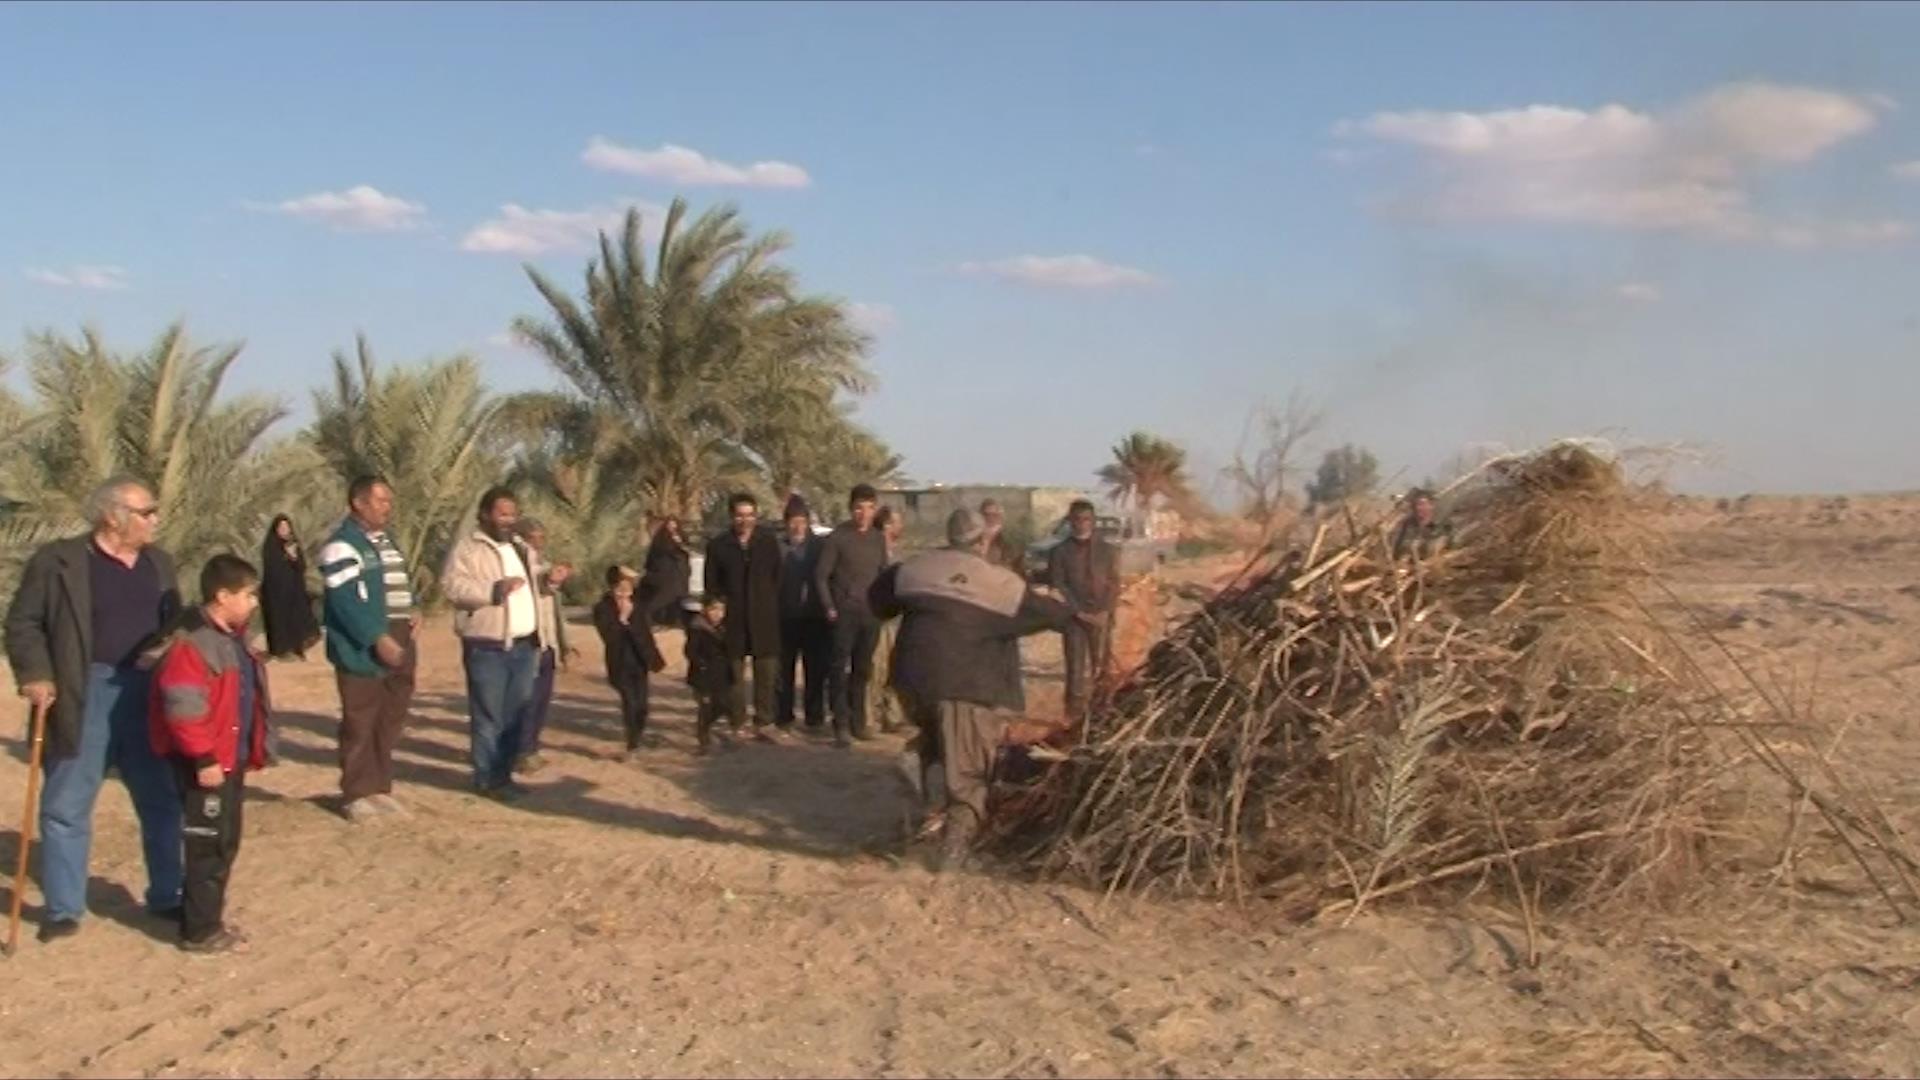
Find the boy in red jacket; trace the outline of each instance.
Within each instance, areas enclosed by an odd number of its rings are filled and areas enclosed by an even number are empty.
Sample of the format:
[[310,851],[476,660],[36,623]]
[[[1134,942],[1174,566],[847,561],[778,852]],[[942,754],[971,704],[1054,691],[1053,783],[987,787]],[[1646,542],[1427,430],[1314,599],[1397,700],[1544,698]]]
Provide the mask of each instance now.
[[244,951],[245,937],[222,921],[227,884],[240,844],[245,772],[268,765],[267,722],[269,707],[263,664],[248,643],[248,623],[258,605],[259,575],[253,566],[233,555],[215,555],[201,571],[202,606],[184,614],[168,636],[156,646],[159,657],[153,681],[150,735],[155,752],[173,761],[184,803],[185,880],[181,947],[188,952],[207,954]]

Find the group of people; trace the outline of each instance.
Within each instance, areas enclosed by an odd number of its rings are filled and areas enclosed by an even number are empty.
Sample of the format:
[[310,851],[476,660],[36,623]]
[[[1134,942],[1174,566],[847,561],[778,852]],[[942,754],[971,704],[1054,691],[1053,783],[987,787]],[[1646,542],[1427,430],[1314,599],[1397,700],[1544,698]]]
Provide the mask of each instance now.
[[[239,848],[246,774],[273,761],[267,658],[300,658],[323,638],[341,702],[338,742],[342,815],[356,825],[411,813],[394,792],[394,753],[413,703],[421,619],[412,569],[391,532],[395,493],[372,475],[349,484],[346,515],[312,560],[321,585],[318,620],[307,587],[308,557],[285,516],[272,522],[257,567],[234,554],[215,555],[201,570],[196,604],[182,599],[174,560],[154,543],[162,509],[144,483],[112,479],[89,499],[90,533],[44,546],[29,559],[5,618],[5,648],[22,694],[45,719],[44,790],[39,812],[43,943],[76,934],[84,913],[94,805],[110,766],[127,786],[140,824],[151,914],[178,923],[183,949],[202,954],[245,949],[245,935],[224,917],[226,889]],[[943,549],[902,559],[900,519],[864,484],[851,491],[847,520],[822,537],[804,500],[789,500],[780,531],[762,524],[752,495],[729,499],[730,528],[706,544],[703,592],[692,592],[691,551],[676,519],[656,531],[641,570],[609,565],[592,617],[620,705],[627,756],[656,743],[647,732],[649,679],[667,666],[653,633],[658,625],[683,626],[699,751],[750,734],[767,742],[791,739],[796,723],[843,748],[911,722],[921,768],[944,770],[948,858],[963,857],[986,814],[986,787],[1006,726],[1025,709],[1018,639],[1049,628],[1066,634],[1070,704],[1084,708],[1118,587],[1115,551],[1095,534],[1092,504],[1075,504],[1071,537],[1054,551],[1047,584],[1030,585],[997,505],[953,513]],[[520,515],[513,492],[497,487],[480,498],[475,529],[453,546],[439,583],[454,612],[468,692],[473,791],[508,802],[523,791],[513,778],[542,768],[539,750],[557,671],[574,659],[559,598],[574,568],[547,559],[544,529]],[[265,652],[252,645],[254,615],[264,602]]]

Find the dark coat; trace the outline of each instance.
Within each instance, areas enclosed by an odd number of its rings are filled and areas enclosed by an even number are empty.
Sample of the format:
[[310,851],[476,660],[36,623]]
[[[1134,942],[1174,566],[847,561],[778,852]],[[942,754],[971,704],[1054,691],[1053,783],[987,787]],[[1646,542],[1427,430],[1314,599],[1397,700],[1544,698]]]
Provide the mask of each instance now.
[[[77,754],[93,648],[89,536],[52,542],[38,550],[26,565],[5,620],[6,650],[17,684],[51,681],[57,690],[47,729],[46,756],[51,759],[69,758]],[[148,547],[145,553],[152,559],[162,586],[161,610],[155,613],[155,635],[179,615],[181,603],[174,560],[158,547]]]
[[630,685],[664,669],[665,661],[655,642],[642,595],[636,592],[634,609],[626,625],[621,625],[618,618],[616,601],[611,594],[604,594],[592,610],[594,623],[604,645],[607,672],[610,680],[617,685]]
[[643,568],[642,581],[635,594],[648,597],[645,609],[658,625],[682,625],[680,605],[691,593],[691,553],[687,548],[673,541],[663,527],[656,531],[648,547]]
[[771,529],[759,527],[744,548],[731,530],[713,539],[707,546],[704,569],[706,593],[723,597],[728,607],[723,634],[731,657],[777,657],[780,653],[780,591],[783,557],[779,540]]
[[287,520],[284,515],[275,519],[262,543],[260,600],[269,656],[278,657],[301,653],[320,639],[319,628],[314,609],[314,600],[307,587],[307,560],[296,539],[291,556],[275,532],[280,521]]
[[961,701],[1014,712],[1025,709],[1017,653],[1019,637],[1067,626],[1075,613],[1066,603],[1037,594],[1020,576],[969,551],[945,550],[923,553],[887,569],[873,585],[869,599],[878,617],[903,616],[892,662],[892,685],[920,706],[942,701]]
[[722,699],[732,687],[732,666],[726,645],[721,635],[702,614],[692,621],[687,632],[686,643],[688,685],[699,695],[710,700]]
[[1097,536],[1083,543],[1069,536],[1053,548],[1050,554],[1048,579],[1051,586],[1063,594],[1076,612],[1096,615],[1112,613],[1116,605],[1119,593],[1118,550],[1111,542]]

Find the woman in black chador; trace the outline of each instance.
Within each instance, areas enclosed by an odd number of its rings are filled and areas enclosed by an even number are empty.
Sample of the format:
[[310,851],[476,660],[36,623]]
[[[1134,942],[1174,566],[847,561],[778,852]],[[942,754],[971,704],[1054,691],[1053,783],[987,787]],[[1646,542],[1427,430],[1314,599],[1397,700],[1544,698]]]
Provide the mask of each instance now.
[[261,554],[261,609],[265,626],[269,655],[275,658],[304,658],[305,652],[319,640],[320,635],[306,581],[307,559],[287,515],[279,515],[274,519],[263,542]]

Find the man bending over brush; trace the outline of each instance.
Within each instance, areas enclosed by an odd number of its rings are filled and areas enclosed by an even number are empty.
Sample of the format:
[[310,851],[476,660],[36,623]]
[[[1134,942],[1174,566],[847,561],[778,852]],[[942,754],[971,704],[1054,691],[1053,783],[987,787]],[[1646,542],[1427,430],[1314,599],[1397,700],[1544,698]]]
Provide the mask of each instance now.
[[264,666],[248,642],[248,624],[258,605],[259,575],[251,565],[234,555],[215,555],[201,573],[202,607],[184,614],[171,631],[144,658],[156,662],[148,729],[153,752],[173,763],[183,801],[185,873],[181,947],[188,952],[210,954],[243,950],[245,937],[223,921],[227,886],[240,845],[245,773],[269,764],[267,741],[269,706]]
[[1046,630],[1062,630],[1074,617],[1074,609],[1058,598],[1030,587],[1018,573],[987,561],[984,524],[973,512],[959,508],[948,518],[948,548],[919,555],[885,570],[869,594],[874,613],[882,618],[903,616],[894,654],[892,684],[907,700],[921,732],[923,761],[937,755],[943,766],[947,799],[941,869],[962,866],[986,816],[991,770],[1010,723],[1025,707],[1015,665],[1006,661],[1020,637]]

